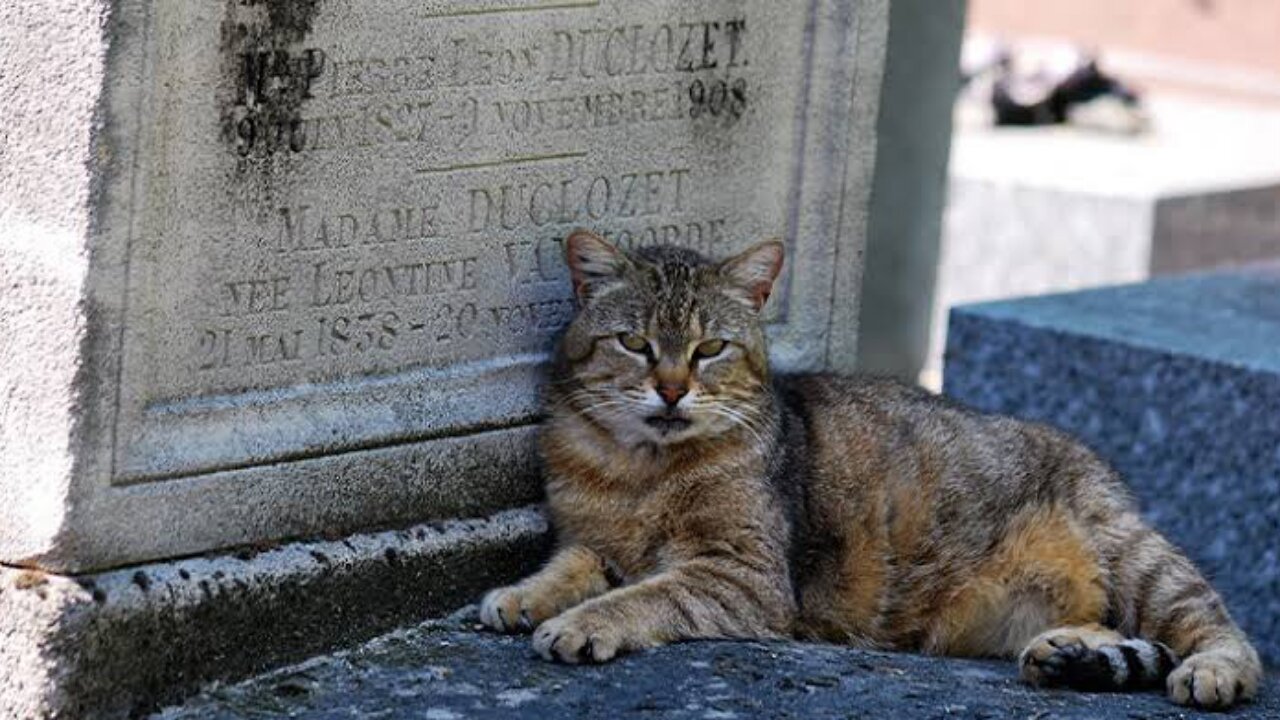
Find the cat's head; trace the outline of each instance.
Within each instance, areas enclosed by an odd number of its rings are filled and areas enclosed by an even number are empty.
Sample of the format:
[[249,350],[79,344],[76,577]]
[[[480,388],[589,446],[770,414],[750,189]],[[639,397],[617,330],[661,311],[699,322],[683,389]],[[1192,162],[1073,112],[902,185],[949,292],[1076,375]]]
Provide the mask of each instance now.
[[583,414],[625,446],[666,445],[719,435],[737,428],[749,434],[763,431],[768,372],[766,341],[760,315],[785,258],[781,242],[766,241],[722,262],[712,262],[693,251],[669,246],[653,246],[626,253],[595,234],[581,229],[568,237],[564,248],[580,309],[562,339],[557,395],[559,410]]

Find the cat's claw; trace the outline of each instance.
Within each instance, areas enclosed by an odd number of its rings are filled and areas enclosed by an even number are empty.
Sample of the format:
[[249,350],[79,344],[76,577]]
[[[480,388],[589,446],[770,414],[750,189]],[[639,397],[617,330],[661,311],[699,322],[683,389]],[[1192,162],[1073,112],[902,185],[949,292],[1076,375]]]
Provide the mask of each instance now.
[[482,601],[480,609],[480,621],[485,625],[500,632],[513,633],[521,632],[525,633],[532,632],[539,624],[550,616],[532,596],[516,587],[508,587],[494,590],[488,593]]
[[555,618],[541,625],[534,634],[533,645],[536,652],[547,660],[576,664],[590,662],[606,662],[614,658],[620,650],[620,641],[615,631],[593,623],[588,617],[576,617],[572,612],[567,615]]

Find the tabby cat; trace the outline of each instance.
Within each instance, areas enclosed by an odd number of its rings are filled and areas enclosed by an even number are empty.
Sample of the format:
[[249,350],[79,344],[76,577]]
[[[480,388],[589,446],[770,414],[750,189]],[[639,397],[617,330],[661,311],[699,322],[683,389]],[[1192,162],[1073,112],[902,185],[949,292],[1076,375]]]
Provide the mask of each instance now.
[[1186,558],[1141,520],[1116,473],[1076,441],[1047,427],[975,412],[892,381],[823,375],[771,376],[760,316],[783,262],[783,245],[767,241],[717,265],[686,249],[654,246],[625,254],[591,232],[577,231],[567,239],[565,252],[581,310],[565,332],[547,398],[549,417],[540,436],[558,551],[541,571],[514,586],[492,591],[482,603],[481,621],[502,632],[533,631],[537,653],[563,662],[606,661],[621,652],[695,638],[805,638],[858,646],[963,656],[1017,656],[1023,678],[1031,683],[1093,689],[1135,689],[1164,683],[1173,702],[1221,709],[1254,696],[1262,676],[1259,657],[1209,584]]

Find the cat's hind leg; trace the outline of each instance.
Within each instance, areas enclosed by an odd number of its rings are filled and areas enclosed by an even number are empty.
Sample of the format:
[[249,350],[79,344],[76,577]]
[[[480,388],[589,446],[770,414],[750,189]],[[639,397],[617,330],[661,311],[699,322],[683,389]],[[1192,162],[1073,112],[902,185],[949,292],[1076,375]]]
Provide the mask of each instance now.
[[1031,683],[1099,690],[1123,690],[1164,685],[1171,700],[1208,709],[1225,709],[1255,696],[1263,671],[1257,654],[1242,631],[1235,625],[1220,597],[1190,561],[1135,515],[1129,514],[1114,519],[1100,536],[1106,546],[1105,555],[1114,558],[1108,565],[1107,579],[1112,603],[1105,616],[1115,619],[1116,630],[1058,615],[1062,627],[1042,633],[1032,640],[1020,657],[1022,676]]
[[1055,628],[1040,634],[1024,649],[1019,658],[1020,673],[1027,682],[1040,686],[1060,686],[1089,691],[1112,691],[1135,690],[1161,686],[1178,663],[1177,655],[1165,645],[1136,638],[1125,638],[1114,630],[1097,625]]
[[922,649],[927,652],[948,655],[1014,657],[1032,640],[1050,628],[1091,625],[1104,618],[1108,596],[1097,555],[1083,532],[1065,509],[1052,506],[1029,511],[1012,521],[1005,536],[986,559],[968,569],[962,581],[933,604],[935,615]]

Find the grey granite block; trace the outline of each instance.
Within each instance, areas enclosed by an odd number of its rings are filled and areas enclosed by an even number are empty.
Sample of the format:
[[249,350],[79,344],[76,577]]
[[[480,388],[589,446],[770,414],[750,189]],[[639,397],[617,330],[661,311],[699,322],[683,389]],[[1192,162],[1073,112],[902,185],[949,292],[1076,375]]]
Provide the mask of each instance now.
[[945,393],[981,409],[1046,422],[1078,436],[1125,475],[1148,519],[1199,563],[1226,598],[1228,606],[1270,664],[1280,663],[1280,263],[1227,272],[1207,273],[1089,291],[965,306],[952,311],[946,354]]
[[[603,666],[569,666],[546,663],[531,652],[528,638],[477,632],[465,618],[452,619],[390,634],[351,651],[340,653],[233,686],[212,688],[183,706],[166,709],[152,720],[243,720],[266,718],[423,718],[441,720],[481,718],[621,718],[711,720],[746,720],[750,718],[844,719],[1039,718],[1058,720],[1139,719],[1148,720],[1198,720],[1224,716],[1175,706],[1157,692],[1096,694],[1037,690],[1019,682],[1012,662],[934,658],[792,642],[706,642],[681,644],[633,654]],[[1277,677],[1269,675],[1259,701],[1236,709],[1225,717],[1242,720],[1280,717]]]

